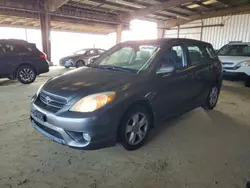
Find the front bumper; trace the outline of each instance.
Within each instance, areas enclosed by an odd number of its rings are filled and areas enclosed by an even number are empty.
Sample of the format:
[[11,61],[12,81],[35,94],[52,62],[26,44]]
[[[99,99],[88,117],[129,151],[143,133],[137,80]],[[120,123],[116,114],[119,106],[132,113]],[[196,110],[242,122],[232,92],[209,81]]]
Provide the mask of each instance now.
[[[103,121],[96,117],[84,117],[80,118],[68,117],[62,117],[58,116],[54,113],[45,110],[32,103],[31,108],[31,112],[30,116],[32,125],[36,130],[45,136],[56,142],[73,148],[90,150],[113,146],[116,144],[116,125],[110,125],[111,121]],[[36,116],[35,117],[34,110],[46,115],[46,119],[47,120],[43,121]],[[89,140],[85,140],[82,135],[83,133],[88,134],[91,139]],[[72,111],[67,113],[73,113]]]

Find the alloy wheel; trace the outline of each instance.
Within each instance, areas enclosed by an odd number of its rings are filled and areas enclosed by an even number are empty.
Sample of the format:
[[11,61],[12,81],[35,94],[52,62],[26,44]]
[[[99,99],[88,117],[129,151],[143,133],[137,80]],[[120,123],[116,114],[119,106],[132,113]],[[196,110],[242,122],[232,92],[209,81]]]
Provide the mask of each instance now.
[[215,86],[214,86],[211,91],[209,96],[209,100],[210,106],[215,106],[217,102],[218,98],[218,88]]
[[126,125],[126,128],[125,137],[128,143],[132,145],[136,145],[142,142],[145,137],[148,130],[148,120],[146,115],[142,113],[136,113],[130,118]]
[[20,79],[24,82],[31,82],[35,77],[35,72],[30,68],[26,68],[28,67],[21,69],[19,73],[19,75]]

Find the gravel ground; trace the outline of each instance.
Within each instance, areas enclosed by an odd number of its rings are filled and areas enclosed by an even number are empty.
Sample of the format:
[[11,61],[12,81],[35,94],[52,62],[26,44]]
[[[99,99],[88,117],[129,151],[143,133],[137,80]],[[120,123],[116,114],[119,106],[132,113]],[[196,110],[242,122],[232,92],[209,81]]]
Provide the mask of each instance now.
[[56,144],[38,133],[31,127],[29,119],[29,102],[31,97],[45,80],[67,70],[54,68],[51,72],[38,78],[34,84],[28,85],[22,85],[14,81],[0,80],[0,167],[0,187],[58,188],[142,188],[160,187],[169,188],[206,188],[210,187],[229,188],[245,188],[247,181],[250,181],[250,89],[237,82],[224,82],[218,105],[214,111],[207,112],[199,108],[177,118],[172,119],[162,123],[163,125],[156,128],[152,131],[148,143],[138,151],[128,152],[118,146],[95,151],[80,151]]

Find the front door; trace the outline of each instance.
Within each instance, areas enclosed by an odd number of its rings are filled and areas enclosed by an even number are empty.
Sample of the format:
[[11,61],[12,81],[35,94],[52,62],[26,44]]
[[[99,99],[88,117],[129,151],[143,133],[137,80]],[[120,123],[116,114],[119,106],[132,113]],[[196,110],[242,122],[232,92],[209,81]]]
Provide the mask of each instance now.
[[156,93],[154,102],[153,106],[156,110],[157,118],[163,118],[170,115],[175,114],[189,108],[187,101],[189,101],[192,97],[190,89],[193,82],[193,72],[188,69],[187,64],[187,51],[184,45],[176,45],[168,49],[163,54],[160,63],[159,67],[170,64],[174,65],[175,69],[172,73],[163,74],[159,74],[155,77],[157,77]]

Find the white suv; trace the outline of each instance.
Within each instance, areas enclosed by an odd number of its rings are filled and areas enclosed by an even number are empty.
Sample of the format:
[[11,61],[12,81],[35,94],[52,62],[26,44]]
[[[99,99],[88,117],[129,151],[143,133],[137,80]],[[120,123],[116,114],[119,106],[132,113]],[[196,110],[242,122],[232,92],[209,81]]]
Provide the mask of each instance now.
[[234,76],[245,80],[245,84],[246,86],[250,86],[250,43],[246,43],[239,42],[235,43],[230,43],[222,47],[218,52],[219,59],[221,60],[223,67],[223,75],[225,75]]

